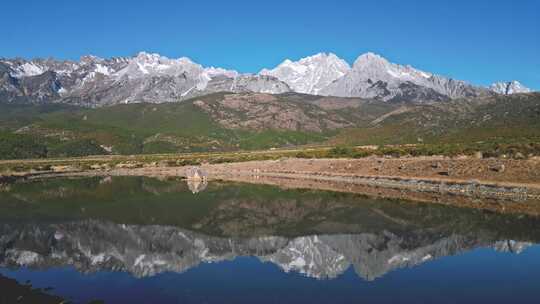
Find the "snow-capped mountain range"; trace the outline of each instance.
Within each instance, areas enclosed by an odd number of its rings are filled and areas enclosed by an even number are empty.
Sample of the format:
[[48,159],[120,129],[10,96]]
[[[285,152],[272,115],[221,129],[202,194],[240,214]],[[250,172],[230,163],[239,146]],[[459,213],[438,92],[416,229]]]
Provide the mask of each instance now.
[[0,102],[59,102],[90,106],[101,106],[121,103],[150,102],[155,103],[180,101],[194,97],[222,91],[231,92],[256,92],[276,94],[294,92],[316,95],[369,98],[385,101],[402,101],[419,102],[442,101],[458,98],[479,96],[485,94],[507,94],[531,92],[517,81],[493,84],[488,89],[419,70],[412,67],[395,64],[376,54],[368,53],[359,56],[352,66],[332,53],[321,53],[294,61],[288,59],[273,69],[264,69],[256,74],[245,74],[217,67],[205,67],[185,57],[172,59],[156,54],[141,52],[135,56],[105,59],[93,56],[83,56],[79,62],[48,59],[0,59]]

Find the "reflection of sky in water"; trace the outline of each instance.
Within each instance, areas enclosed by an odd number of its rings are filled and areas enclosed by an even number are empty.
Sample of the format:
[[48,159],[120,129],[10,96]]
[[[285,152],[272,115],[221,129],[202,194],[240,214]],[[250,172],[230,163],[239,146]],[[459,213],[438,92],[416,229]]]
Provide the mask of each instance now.
[[254,257],[244,257],[217,263],[202,264],[181,274],[169,272],[139,279],[122,272],[99,272],[91,274],[82,274],[70,268],[56,268],[44,271],[37,271],[25,269],[15,270],[1,269],[0,273],[23,282],[29,280],[37,287],[55,287],[53,292],[73,300],[85,302],[98,298],[110,303],[204,303],[355,303],[363,301],[371,303],[418,303],[422,302],[439,303],[536,303],[538,282],[540,278],[540,246],[533,246],[518,255],[489,249],[479,249],[459,255],[431,261],[413,268],[400,269],[371,282],[360,279],[351,268],[333,280],[319,280],[305,277],[296,273],[286,273],[271,263],[263,263]]

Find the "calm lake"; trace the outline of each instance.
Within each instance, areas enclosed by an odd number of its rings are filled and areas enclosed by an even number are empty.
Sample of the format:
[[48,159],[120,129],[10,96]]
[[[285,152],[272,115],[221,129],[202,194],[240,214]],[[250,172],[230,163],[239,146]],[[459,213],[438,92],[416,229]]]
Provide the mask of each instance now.
[[[285,189],[272,186],[217,182],[187,185],[185,180],[132,177],[94,177],[90,178],[57,178],[14,183],[0,187],[0,276],[76,303],[102,302],[107,303],[538,303],[540,276],[540,219],[526,216],[497,214],[491,212],[325,191]],[[0,295],[8,288],[0,284]]]

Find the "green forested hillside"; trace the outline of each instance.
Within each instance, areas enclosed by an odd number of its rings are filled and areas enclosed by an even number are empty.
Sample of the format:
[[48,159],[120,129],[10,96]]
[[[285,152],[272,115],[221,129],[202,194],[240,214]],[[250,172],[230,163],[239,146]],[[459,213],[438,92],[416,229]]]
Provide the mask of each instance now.
[[241,149],[257,149],[284,146],[293,146],[325,141],[329,134],[318,132],[311,132],[283,129],[251,130],[247,129],[228,129],[216,122],[205,112],[193,105],[192,101],[182,103],[117,105],[111,107],[92,109],[53,105],[27,105],[19,106],[0,104],[0,139],[2,143],[0,159],[93,155],[111,153],[118,154],[160,153],[213,151],[229,151]]
[[482,142],[519,143],[540,142],[540,93],[507,96],[493,96],[475,100],[457,100],[448,102],[418,104],[402,103],[388,103],[350,98],[328,98],[297,94],[289,94],[273,96],[262,94],[215,94],[177,103],[153,104],[130,104],[91,109],[52,104],[46,105],[18,105],[0,104],[0,159],[76,156],[106,154],[172,153],[183,152],[248,150],[311,144],[324,145],[343,145],[445,143],[471,143]]

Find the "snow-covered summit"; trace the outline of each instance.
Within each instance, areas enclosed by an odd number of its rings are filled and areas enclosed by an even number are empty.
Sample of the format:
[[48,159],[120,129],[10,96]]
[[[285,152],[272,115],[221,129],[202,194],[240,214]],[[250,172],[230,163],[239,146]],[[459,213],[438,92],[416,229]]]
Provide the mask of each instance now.
[[349,64],[345,61],[332,53],[320,53],[315,55],[303,58],[294,62],[289,59],[284,60],[281,64],[271,70],[263,69],[259,74],[264,75],[273,76],[286,83],[295,91],[300,93],[317,94],[324,88],[337,79],[345,75],[350,69]]
[[357,58],[353,65],[353,70],[364,77],[380,80],[391,81],[394,79],[401,81],[410,81],[415,82],[430,78],[432,74],[418,70],[408,65],[405,66],[389,62],[388,60],[377,54],[370,52],[363,54]]
[[155,53],[140,52],[137,56],[131,58],[127,66],[116,73],[116,76],[120,77],[124,76],[130,78],[138,78],[148,76],[178,76],[184,73],[188,73],[192,75],[203,73],[203,67],[200,65],[193,62],[188,57],[183,57],[176,59],[170,59]]
[[401,65],[393,63],[381,56],[372,52],[368,52],[359,56],[354,63],[351,70],[344,76],[333,82],[321,91],[322,95],[371,98],[381,99],[386,101],[395,99],[404,100],[404,96],[413,101],[417,101],[421,102],[425,100],[438,101],[461,97],[474,96],[478,95],[483,90],[464,82],[426,72],[416,69],[409,65]]
[[532,91],[532,90],[526,87],[518,81],[514,80],[515,81],[503,82],[497,82],[490,85],[489,89],[494,92],[500,94],[506,95],[520,93],[528,93]]
[[223,75],[227,77],[233,78],[238,76],[239,74],[237,71],[233,70],[228,70],[223,68],[215,67],[211,66],[204,69],[204,71],[210,78],[214,78],[212,77]]

